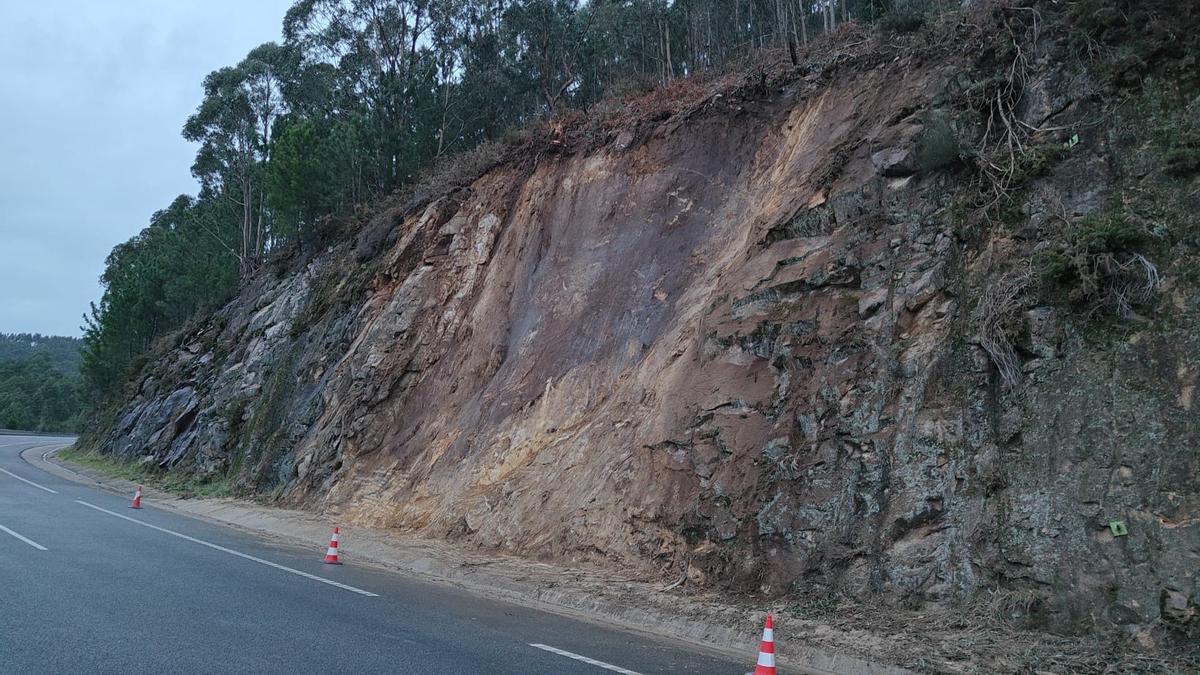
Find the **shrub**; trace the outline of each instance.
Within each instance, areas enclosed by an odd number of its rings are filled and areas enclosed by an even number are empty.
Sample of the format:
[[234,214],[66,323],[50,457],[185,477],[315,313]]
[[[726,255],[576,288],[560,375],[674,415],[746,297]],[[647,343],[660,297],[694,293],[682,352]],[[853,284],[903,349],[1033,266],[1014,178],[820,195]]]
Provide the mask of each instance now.
[[1011,184],[1015,186],[1029,180],[1047,175],[1053,167],[1067,155],[1069,149],[1062,144],[1056,143],[1048,143],[1030,147],[1028,151],[1018,155],[1015,169],[1011,178]]
[[1083,219],[1072,234],[1072,242],[1078,251],[1095,254],[1099,253],[1130,252],[1145,241],[1146,237],[1145,233],[1129,222],[1119,210],[1109,210],[1101,213],[1090,215]]
[[880,29],[889,33],[910,33],[919,30],[926,22],[930,3],[926,0],[894,0],[891,6],[883,15],[879,22]]
[[923,171],[933,171],[950,167],[969,157],[969,149],[963,143],[948,119],[944,115],[935,113],[927,118],[924,128],[917,137],[914,157],[917,168]]
[[500,143],[490,141],[482,143],[474,149],[449,155],[438,161],[423,173],[413,190],[413,200],[424,203],[448,193],[458,188],[468,186],[504,159],[506,148]]
[[1035,255],[1034,262],[1035,268],[1040,279],[1046,283],[1056,283],[1071,277],[1074,269],[1072,261],[1067,255],[1057,251],[1043,251]]
[[1200,147],[1182,146],[1169,150],[1166,154],[1164,160],[1164,170],[1166,174],[1180,179],[1200,172]]
[[512,128],[504,132],[500,143],[510,148],[524,148],[538,145],[550,137],[550,125],[543,120],[539,120],[522,126]]
[[1148,235],[1127,219],[1121,211],[1113,209],[1084,218],[1074,226],[1067,241],[1059,250],[1041,252],[1034,259],[1040,279],[1050,292],[1065,292],[1068,300],[1095,308],[1108,307],[1120,318],[1131,317],[1135,306],[1151,303],[1157,293],[1161,280],[1157,266],[1137,249],[1148,243]]
[[607,87],[603,101],[620,101],[645,96],[655,91],[659,84],[657,79],[645,75],[635,74],[617,80]]

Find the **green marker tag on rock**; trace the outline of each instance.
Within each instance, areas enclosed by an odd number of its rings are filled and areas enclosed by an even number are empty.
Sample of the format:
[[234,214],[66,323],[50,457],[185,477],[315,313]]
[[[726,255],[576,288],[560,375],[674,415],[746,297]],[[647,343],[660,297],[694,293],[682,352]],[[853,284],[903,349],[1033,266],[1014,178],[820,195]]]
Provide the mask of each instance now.
[[1124,521],[1116,520],[1109,522],[1108,526],[1113,536],[1118,537],[1128,535],[1128,530]]

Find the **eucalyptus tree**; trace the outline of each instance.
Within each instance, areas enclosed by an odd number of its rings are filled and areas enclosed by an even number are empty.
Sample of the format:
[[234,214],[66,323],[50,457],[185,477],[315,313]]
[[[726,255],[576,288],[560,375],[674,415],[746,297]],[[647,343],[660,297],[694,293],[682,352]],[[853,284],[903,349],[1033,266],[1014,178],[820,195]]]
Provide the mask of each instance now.
[[267,193],[263,171],[271,159],[272,139],[272,129],[278,119],[287,112],[286,103],[286,92],[295,87],[300,65],[299,53],[293,48],[269,42],[252,50],[237,68],[244,78],[243,84],[250,110],[255,120],[254,130],[256,170],[258,189],[255,197],[257,204],[253,248],[257,257],[279,240],[268,224]]
[[430,31],[435,0],[300,0],[288,10],[284,22],[284,35],[288,43],[302,50],[307,61],[332,63],[339,76],[339,87],[366,110],[362,118],[367,121],[379,142],[374,164],[381,189],[391,189],[416,170],[405,151],[415,130],[413,124],[415,70],[422,41]]
[[200,144],[192,170],[204,191],[220,196],[239,206],[241,223],[240,244],[237,254],[242,275],[247,275],[252,271],[256,253],[253,249],[254,186],[257,164],[256,117],[244,86],[244,74],[235,67],[226,67],[208,74],[204,82],[204,97],[196,113],[187,120],[183,133],[186,139]]
[[237,254],[242,275],[247,276],[255,270],[272,242],[264,186],[264,168],[270,157],[272,128],[278,118],[286,112],[286,91],[294,85],[299,68],[299,56],[292,48],[267,42],[254,49],[236,66],[222,68],[208,75],[204,82],[204,96],[197,110],[184,125],[183,134],[186,139],[201,144],[192,170],[206,193],[218,195],[238,206],[241,220],[240,244]]
[[580,74],[579,61],[581,40],[589,28],[582,24],[577,0],[525,0],[511,4],[505,13],[502,25],[503,55],[514,70],[525,76],[526,84],[549,116],[555,114],[560,100],[578,85]]

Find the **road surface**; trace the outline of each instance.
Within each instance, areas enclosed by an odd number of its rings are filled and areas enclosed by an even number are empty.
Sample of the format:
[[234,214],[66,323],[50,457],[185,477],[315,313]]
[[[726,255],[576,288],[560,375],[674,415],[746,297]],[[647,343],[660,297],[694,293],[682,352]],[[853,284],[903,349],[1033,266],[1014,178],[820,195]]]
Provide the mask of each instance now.
[[154,508],[131,510],[127,499],[45,473],[20,459],[22,449],[65,442],[57,438],[0,436],[0,673],[440,673],[537,674],[674,673],[740,675],[752,669],[756,654],[738,662],[680,643],[475,596],[464,591],[354,564],[323,565],[324,541],[302,549],[265,542],[250,534]]

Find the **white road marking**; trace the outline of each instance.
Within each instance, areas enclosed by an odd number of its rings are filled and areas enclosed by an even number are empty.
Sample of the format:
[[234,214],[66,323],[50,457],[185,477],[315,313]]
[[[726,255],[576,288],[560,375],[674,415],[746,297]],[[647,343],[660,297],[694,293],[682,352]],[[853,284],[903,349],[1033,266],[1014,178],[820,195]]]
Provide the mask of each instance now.
[[0,530],[16,538],[40,551],[44,551],[48,550],[47,548],[0,524]]
[[378,597],[377,594],[285,566],[186,535],[99,507],[76,498],[76,502],[94,510],[114,516],[133,523],[232,555],[299,576],[369,597]]
[[567,651],[546,645],[535,643],[530,643],[530,646],[562,656],[625,675],[641,675],[640,673]]
[[10,472],[0,467],[0,472],[8,475],[18,480],[37,488],[52,494],[60,494],[56,491],[38,484]]

